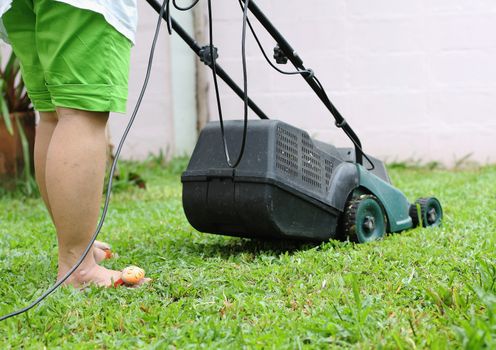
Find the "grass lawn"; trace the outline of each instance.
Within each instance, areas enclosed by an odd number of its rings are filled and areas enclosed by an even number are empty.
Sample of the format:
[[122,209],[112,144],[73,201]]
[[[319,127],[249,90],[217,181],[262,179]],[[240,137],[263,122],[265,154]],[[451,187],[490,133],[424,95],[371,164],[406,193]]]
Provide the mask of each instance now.
[[[104,264],[118,270],[129,264],[141,265],[154,280],[153,284],[136,290],[92,288],[84,292],[64,287],[27,314],[0,323],[0,348],[50,348],[90,349],[114,348],[185,349],[192,348],[225,349],[258,348],[268,349],[329,348],[442,349],[496,347],[496,166],[466,171],[449,171],[393,167],[390,172],[394,184],[412,200],[418,197],[433,194],[441,200],[445,213],[445,223],[441,229],[418,229],[390,236],[379,242],[361,245],[334,241],[316,246],[256,241],[198,233],[190,227],[182,211],[180,172],[185,163],[178,160],[167,168],[160,166],[156,160],[141,164],[127,163],[122,166],[123,172],[137,172],[147,181],[146,191],[124,183],[118,185],[100,239],[110,242],[121,257]],[[19,195],[3,195],[0,199],[0,315],[26,305],[50,286],[56,275],[56,236],[40,199],[27,199]]]

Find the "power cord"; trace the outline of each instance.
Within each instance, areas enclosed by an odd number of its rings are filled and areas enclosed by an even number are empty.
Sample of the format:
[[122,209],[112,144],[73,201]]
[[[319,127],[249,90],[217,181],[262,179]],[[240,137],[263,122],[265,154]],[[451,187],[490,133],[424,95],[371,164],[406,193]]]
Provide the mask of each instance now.
[[243,83],[244,119],[243,117],[244,122],[241,146],[238,157],[234,163],[231,162],[226,138],[219,90],[217,78],[216,61],[216,55],[214,54],[213,35],[213,25],[211,0],[208,0],[209,35],[210,41],[210,55],[212,59],[212,70],[215,92],[221,129],[221,133],[226,161],[230,168],[236,168],[239,164],[243,156],[245,149],[247,136],[248,110],[248,91],[246,53],[246,29],[248,21],[248,10],[249,0],[244,0],[243,15],[242,40],[242,55],[243,77]]
[[[172,20],[170,10],[170,4],[171,0],[164,0],[166,1],[165,12],[167,27],[169,35],[172,35]],[[177,0],[172,0],[172,3],[175,8],[180,11],[186,11],[190,10],[198,4],[200,0],[195,0],[191,5],[184,7],[182,7],[177,4]]]
[[[266,52],[249,19],[247,19],[247,23],[254,38],[262,54],[269,65],[275,70],[280,73],[284,75],[301,75],[306,74],[313,75],[313,71],[309,69],[307,70],[300,70],[288,72],[289,71],[284,71],[277,67],[269,58]],[[243,10],[243,4],[241,0],[237,0],[240,5]]]
[[190,5],[186,7],[182,7],[178,5],[177,4],[177,0],[173,0],[173,4],[175,8],[181,11],[186,11],[190,10],[198,4],[200,0],[196,0]]
[[12,317],[19,315],[28,311],[38,304],[51,294],[70,277],[81,264],[91,249],[104,223],[108,209],[112,189],[113,179],[119,157],[124,143],[133,124],[142,101],[150,77],[154,54],[157,41],[160,30],[162,18],[164,14],[165,8],[171,0],[164,0],[160,12],[153,40],[150,51],[147,69],[143,85],[136,104],[127,126],[116,150],[115,157],[111,167],[104,205],[101,217],[95,232],[86,248],[81,256],[74,266],[59,280],[38,298],[28,306],[8,314],[0,317],[0,321],[3,321]]

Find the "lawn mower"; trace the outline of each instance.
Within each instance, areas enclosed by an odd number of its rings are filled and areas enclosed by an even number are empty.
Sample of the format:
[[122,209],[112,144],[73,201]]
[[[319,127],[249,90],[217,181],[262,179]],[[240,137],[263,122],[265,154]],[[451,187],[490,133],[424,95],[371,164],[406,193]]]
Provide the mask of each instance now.
[[[242,90],[216,62],[218,52],[212,43],[201,48],[169,15],[168,20],[174,30],[213,71],[215,77],[220,77],[261,120],[238,120],[210,122],[202,131],[187,168],[182,175],[184,212],[191,225],[202,232],[251,238],[274,239],[293,239],[319,241],[339,239],[363,243],[380,239],[387,233],[399,232],[419,226],[430,227],[441,225],[443,213],[440,202],[434,197],[419,198],[411,204],[403,193],[392,185],[383,162],[363,152],[358,136],[329,99],[322,85],[312,70],[305,67],[301,58],[253,1],[240,1],[244,17],[267,60],[276,69],[265,53],[247,17],[249,10],[275,41],[274,58],[279,65],[290,61],[316,94],[335,119],[335,125],[343,130],[353,143],[354,148],[340,148],[311,138],[307,132],[278,120],[272,120],[247,96],[246,89]],[[228,149],[240,149],[240,155],[235,165],[229,162]],[[161,6],[157,1],[147,0],[158,12]]]

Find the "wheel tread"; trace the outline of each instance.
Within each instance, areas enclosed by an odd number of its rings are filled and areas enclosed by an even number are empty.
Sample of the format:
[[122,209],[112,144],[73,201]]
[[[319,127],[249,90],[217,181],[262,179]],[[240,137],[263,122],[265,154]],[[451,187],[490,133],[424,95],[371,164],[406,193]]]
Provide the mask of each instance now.
[[379,202],[377,198],[374,195],[364,194],[357,197],[352,198],[347,204],[343,215],[344,217],[343,227],[344,229],[345,239],[354,242],[359,242],[356,229],[356,216],[359,204],[362,201],[369,198]]
[[430,201],[434,198],[432,197],[421,197],[416,200],[415,203],[411,204],[409,211],[409,215],[411,218],[413,223],[413,227],[418,227],[420,224],[420,219],[418,214],[417,203],[420,207],[420,213],[422,220],[422,225],[423,227],[427,227],[429,226],[425,219],[427,215],[427,210],[429,201]]

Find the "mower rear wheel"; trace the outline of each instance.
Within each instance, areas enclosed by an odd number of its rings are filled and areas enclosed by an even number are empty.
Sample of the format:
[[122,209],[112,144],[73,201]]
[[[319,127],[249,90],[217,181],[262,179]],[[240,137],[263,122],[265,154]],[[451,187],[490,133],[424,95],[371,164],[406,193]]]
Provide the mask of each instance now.
[[[418,198],[410,207],[409,214],[412,219],[413,227],[419,226],[420,224],[424,227],[436,227],[440,225],[442,220],[443,214],[442,208],[440,202],[434,197]],[[419,205],[420,209],[420,217],[419,215],[419,211],[416,205]]]
[[385,235],[386,229],[386,218],[383,210],[377,198],[372,195],[362,195],[352,199],[347,204],[343,216],[343,227],[346,237],[351,241],[362,243],[365,243],[381,239]]

